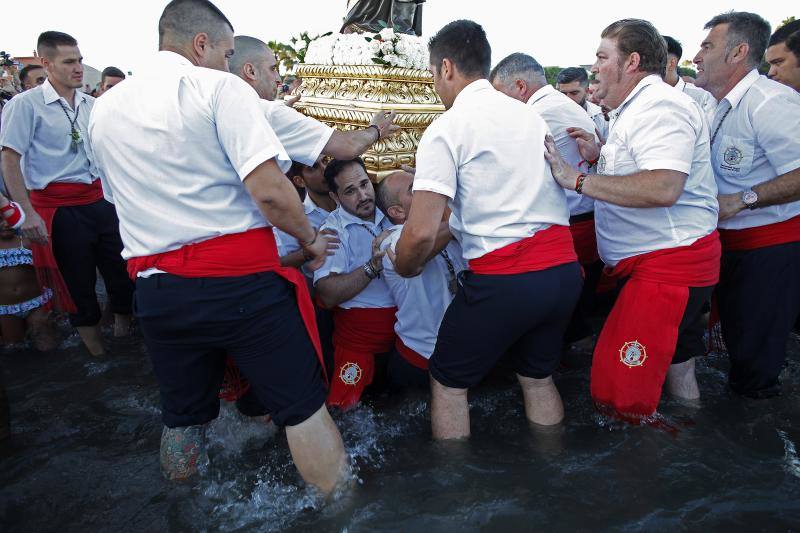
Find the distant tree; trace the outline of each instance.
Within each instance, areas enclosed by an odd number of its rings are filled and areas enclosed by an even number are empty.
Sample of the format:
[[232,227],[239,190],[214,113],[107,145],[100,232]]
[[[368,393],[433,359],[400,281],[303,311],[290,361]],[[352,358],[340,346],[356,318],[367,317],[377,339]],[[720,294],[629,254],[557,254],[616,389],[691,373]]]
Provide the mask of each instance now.
[[320,37],[331,35],[331,32],[311,37],[307,32],[301,32],[299,35],[291,38],[290,43],[283,43],[276,41],[269,41],[267,44],[272,51],[276,54],[276,58],[281,75],[292,72],[296,64],[303,63],[308,46],[311,42]]
[[678,67],[678,72],[679,76],[689,76],[693,78],[696,78],[697,74],[696,70],[692,68],[682,67]]
[[781,27],[787,24],[796,20],[795,17],[796,16],[790,16],[782,21],[779,27]]
[[562,67],[554,66],[549,67],[544,67],[546,79],[549,84],[554,86],[556,85],[557,77],[558,73],[562,70]]

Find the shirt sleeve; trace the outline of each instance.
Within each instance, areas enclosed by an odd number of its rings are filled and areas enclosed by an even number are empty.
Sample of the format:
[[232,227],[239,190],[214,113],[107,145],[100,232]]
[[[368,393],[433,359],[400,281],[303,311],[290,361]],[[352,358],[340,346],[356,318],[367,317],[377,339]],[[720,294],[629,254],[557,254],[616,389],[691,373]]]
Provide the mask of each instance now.
[[7,147],[22,155],[26,153],[32,144],[34,133],[34,116],[32,104],[25,98],[21,98],[18,96],[11,99],[5,106],[2,111],[2,118],[0,121],[0,147]]
[[283,104],[274,102],[262,102],[272,107],[268,117],[272,127],[290,159],[308,166],[313,166],[321,154],[334,132],[334,129]]
[[702,130],[702,115],[698,105],[693,101],[686,103],[670,100],[662,100],[653,105],[642,107],[634,118],[628,131],[627,145],[638,168],[644,170],[674,170],[688,175],[692,165],[697,136]]
[[457,164],[455,155],[448,140],[447,131],[443,124],[437,123],[443,119],[440,117],[438,121],[433,123],[424,133],[419,145],[416,156],[416,171],[413,186],[413,191],[428,191],[440,194],[453,200],[457,189]]
[[756,140],[763,149],[768,160],[778,176],[785,174],[800,167],[800,121],[800,97],[796,94],[781,94],[764,102],[753,114],[753,127],[755,132]]
[[218,87],[213,104],[214,119],[216,124],[218,138],[223,150],[242,181],[257,167],[266,161],[274,158],[285,161],[289,160],[282,145],[267,121],[259,105],[258,97],[251,87],[234,75],[225,77]]
[[[336,274],[349,273],[347,255],[345,249],[346,242],[342,242],[332,255],[328,256],[322,266],[314,272],[314,284],[316,285],[318,281],[332,274]],[[332,229],[341,235],[344,232],[336,225],[327,221],[321,226],[320,230],[328,229]]]
[[300,247],[298,240],[292,236],[273,226],[273,231],[275,238],[279,257],[283,257],[301,248]]

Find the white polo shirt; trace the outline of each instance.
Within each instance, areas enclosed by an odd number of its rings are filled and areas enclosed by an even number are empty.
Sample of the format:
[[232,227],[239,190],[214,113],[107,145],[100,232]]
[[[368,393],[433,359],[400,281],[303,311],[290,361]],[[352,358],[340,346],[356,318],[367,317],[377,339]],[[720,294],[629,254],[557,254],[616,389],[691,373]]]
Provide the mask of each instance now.
[[256,206],[242,182],[257,166],[272,158],[289,159],[263,115],[257,93],[243,81],[230,73],[194,66],[185,58],[173,52],[161,51],[146,63],[147,67],[97,100],[90,121],[89,130],[96,161],[114,198],[119,218],[125,258],[151,255],[176,249],[188,244],[269,225]]
[[544,138],[549,131],[545,122],[530,106],[496,91],[486,79],[473,82],[462,90],[451,107],[427,128],[419,144],[416,158],[417,166],[413,187],[413,191],[429,191],[447,196],[452,212],[449,222],[452,233],[461,244],[465,260],[474,259],[528,237],[554,224],[568,226],[569,216],[564,190],[553,179],[550,168],[544,157]]
[[597,133],[599,133],[601,142],[605,142],[608,137],[609,127],[609,121],[606,119],[601,107],[587,100],[586,99],[585,106],[586,112],[593,122]]
[[[334,129],[316,120],[306,116],[281,102],[269,101],[261,99],[260,104],[264,114],[285,150],[291,160],[313,167],[333,133]],[[284,173],[290,169],[291,161],[280,166]]]
[[[375,238],[385,229],[392,226],[390,222],[379,209],[375,210],[375,221],[367,221],[349,213],[340,206],[330,213],[320,229],[332,229],[337,232],[341,244],[332,256],[328,256],[323,266],[314,272],[314,285],[331,274],[346,274],[362,267],[372,256],[372,244]],[[385,280],[382,276],[370,281],[368,285],[358,294],[353,298],[338,306],[345,309],[354,308],[390,308],[394,305]]]
[[678,81],[675,88],[685,93],[697,102],[701,107],[705,116],[710,124],[713,119],[713,117],[717,104],[716,100],[711,93],[703,89],[692,84],[689,84],[679,77]]
[[[800,95],[791,88],[762,76],[754,68],[719,102],[711,129],[712,134],[722,120],[711,152],[714,169],[720,194],[738,193],[787,173],[800,167]],[[790,203],[743,211],[731,218],[720,222],[719,227],[727,229],[741,229],[762,226],[784,221],[800,215],[800,200]]]
[[[75,92],[75,100],[71,105],[58,94],[47,79],[42,85],[19,94],[10,100],[3,109],[2,123],[0,127],[0,146],[10,148],[22,155],[21,165],[26,187],[30,190],[42,190],[51,182],[80,183],[91,184],[99,175],[93,163],[87,135],[90,115],[95,99],[79,91]],[[72,150],[71,143],[72,120],[83,141],[78,144],[77,152]]]
[[[594,134],[595,125],[591,118],[570,98],[548,84],[537,90],[530,98],[527,103],[544,119],[554,138],[555,144],[563,159],[571,166],[577,170],[587,172],[587,164],[580,165],[584,161],[579,151],[577,143],[567,132],[567,128],[574,127],[579,127]],[[594,200],[590,197],[581,195],[571,190],[565,190],[570,216],[588,213],[594,211]]]
[[[455,241],[451,241],[444,251],[429,261],[419,275],[411,278],[405,278],[397,274],[390,259],[385,255],[383,261],[384,268],[383,273],[391,295],[397,308],[395,328],[395,332],[405,345],[427,359],[432,355],[443,316],[454,296],[450,290],[451,280],[467,267],[463,259],[460,245]],[[397,225],[392,235],[384,241],[382,248],[391,247],[394,252],[401,233],[402,225]]]
[[675,90],[656,75],[650,75],[641,80],[619,107],[611,113],[611,123],[608,141],[603,147],[597,173],[609,175],[628,175],[644,170],[672,169],[688,175],[683,191],[677,202],[671,207],[647,208],[623,207],[597,200],[595,204],[595,221],[599,253],[605,264],[613,266],[625,258],[658,250],[690,245],[715,230],[718,216],[717,190],[709,157],[709,143],[708,126],[699,105],[687,95]]
[[[307,193],[303,203],[304,211],[310,223],[314,229],[319,229],[330,214],[331,213],[316,205]],[[273,230],[275,235],[279,256],[284,256],[299,249],[300,245],[297,239],[290,235],[274,227]]]

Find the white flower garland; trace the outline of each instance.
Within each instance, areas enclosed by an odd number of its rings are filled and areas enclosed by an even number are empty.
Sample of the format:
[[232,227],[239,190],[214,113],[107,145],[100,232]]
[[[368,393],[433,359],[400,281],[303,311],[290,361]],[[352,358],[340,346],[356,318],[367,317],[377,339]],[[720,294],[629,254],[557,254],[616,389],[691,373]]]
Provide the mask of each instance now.
[[311,42],[305,54],[304,63],[324,65],[381,65],[426,70],[429,65],[429,54],[425,40],[414,35],[396,34],[392,28],[385,28],[375,35],[353,33],[349,34],[333,34],[321,37]]

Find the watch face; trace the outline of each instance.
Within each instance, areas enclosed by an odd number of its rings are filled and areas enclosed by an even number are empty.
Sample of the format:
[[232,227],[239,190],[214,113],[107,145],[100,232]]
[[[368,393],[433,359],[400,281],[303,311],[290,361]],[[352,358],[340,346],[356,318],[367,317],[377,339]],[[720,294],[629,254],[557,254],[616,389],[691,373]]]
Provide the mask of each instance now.
[[758,201],[758,197],[756,193],[752,190],[748,190],[743,193],[742,197],[742,201],[748,206],[754,204]]

